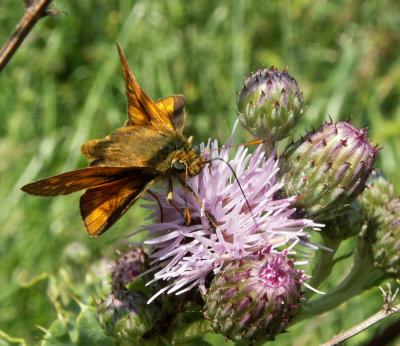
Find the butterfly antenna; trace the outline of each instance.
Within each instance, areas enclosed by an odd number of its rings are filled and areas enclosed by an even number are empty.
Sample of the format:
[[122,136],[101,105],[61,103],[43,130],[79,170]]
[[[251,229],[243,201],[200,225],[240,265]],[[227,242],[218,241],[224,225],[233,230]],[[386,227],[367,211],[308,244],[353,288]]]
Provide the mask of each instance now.
[[[215,157],[217,158],[213,158],[205,162],[210,162],[214,161],[219,160],[223,162],[228,166],[232,173],[235,178],[238,185],[244,198],[250,213],[257,227],[258,226],[259,226],[256,219],[254,215],[251,207],[246,196],[234,169],[232,168],[230,164],[223,159],[219,157]],[[254,142],[259,142],[257,141],[256,141]],[[263,142],[262,140],[261,144]]]
[[[186,195],[186,193],[184,198],[185,202],[185,212],[188,225],[189,224],[191,223],[191,218],[187,202]],[[184,187],[186,192],[186,189],[188,189],[188,183],[187,185],[188,179],[188,167],[189,166],[185,165],[185,182]]]
[[242,146],[256,145],[265,143],[265,140],[254,140],[256,141],[252,141],[245,143],[237,144],[221,147],[223,148],[206,149],[199,152],[203,153],[210,152],[219,150],[229,148],[235,147]]

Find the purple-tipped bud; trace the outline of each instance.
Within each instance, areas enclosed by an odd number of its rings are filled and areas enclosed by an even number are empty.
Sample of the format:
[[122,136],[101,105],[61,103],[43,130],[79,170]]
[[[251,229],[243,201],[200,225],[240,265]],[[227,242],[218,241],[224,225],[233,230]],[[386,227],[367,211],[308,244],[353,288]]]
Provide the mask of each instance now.
[[205,315],[210,321],[215,332],[220,333],[230,340],[239,341],[274,340],[276,335],[283,332],[292,319],[302,298],[303,293],[301,287],[305,278],[303,272],[294,268],[294,260],[287,259],[286,253],[271,253],[269,249],[262,252],[255,253],[251,256],[233,261],[227,264],[220,273],[215,276],[205,297],[206,305]]
[[111,279],[111,289],[113,293],[117,293],[121,290],[125,290],[127,285],[132,282],[144,271],[147,261],[147,256],[142,248],[137,249],[132,247],[127,252],[123,252],[117,251],[119,258],[115,262],[111,269],[110,273]]
[[295,143],[288,146],[280,159],[281,169],[279,173],[283,179],[284,185],[283,189],[286,196],[297,196],[292,205],[316,221],[322,221],[330,219],[342,214],[349,209],[352,202],[365,189],[365,184],[372,171],[375,161],[377,149],[372,147],[370,143],[366,138],[367,130],[360,130],[346,122],[326,123],[318,129],[308,133]]
[[117,294],[110,293],[105,300],[102,300],[99,305],[98,316],[100,324],[107,335],[122,338],[130,338],[132,341],[142,336],[153,327],[154,309],[154,305],[147,305],[147,298],[141,293],[128,290],[121,291]]
[[264,139],[269,143],[273,143],[287,137],[294,126],[295,126],[303,112],[303,96],[298,87],[296,80],[289,75],[286,71],[282,72],[272,66],[271,68],[267,69],[262,68],[256,72],[251,74],[244,82],[241,92],[237,95],[238,116],[243,126],[247,128],[257,139]]
[[378,171],[374,171],[369,179],[368,178],[367,187],[363,192],[358,198],[359,203],[364,213],[368,219],[379,218],[380,215],[386,215],[386,209],[387,205],[394,197],[394,189],[392,183],[386,178],[382,172]]
[[400,276],[400,199],[393,200],[383,207],[379,208],[379,212],[375,218],[369,221],[369,226],[365,234],[365,242],[371,246],[371,251],[367,246],[366,251],[371,252],[373,257],[375,266],[386,273],[388,275],[397,278]]

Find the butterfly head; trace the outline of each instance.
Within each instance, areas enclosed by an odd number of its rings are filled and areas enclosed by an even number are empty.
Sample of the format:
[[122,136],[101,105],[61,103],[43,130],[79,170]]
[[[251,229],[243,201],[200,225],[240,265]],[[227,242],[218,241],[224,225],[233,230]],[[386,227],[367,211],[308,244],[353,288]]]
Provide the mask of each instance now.
[[185,147],[175,151],[172,158],[171,163],[171,169],[177,174],[181,173],[185,173],[189,176],[193,176],[197,175],[201,172],[204,167],[206,163],[206,159],[200,155],[200,152],[197,147],[192,146],[193,137],[189,137],[187,144]]

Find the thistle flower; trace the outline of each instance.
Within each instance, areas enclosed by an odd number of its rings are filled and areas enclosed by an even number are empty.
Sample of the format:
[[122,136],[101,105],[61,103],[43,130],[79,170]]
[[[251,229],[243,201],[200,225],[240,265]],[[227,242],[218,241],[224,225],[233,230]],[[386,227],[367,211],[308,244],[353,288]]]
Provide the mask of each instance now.
[[364,190],[366,182],[372,171],[378,149],[372,146],[366,138],[367,130],[360,130],[346,122],[337,123],[327,123],[318,129],[308,133],[295,143],[288,146],[281,158],[281,169],[279,173],[284,183],[283,187],[286,196],[297,196],[293,206],[304,212],[307,216],[320,221],[328,220],[342,214],[348,210],[353,200]]
[[274,340],[276,335],[283,332],[294,316],[300,302],[304,299],[301,287],[306,277],[303,271],[295,269],[294,264],[295,260],[288,260],[286,252],[280,253],[271,253],[269,248],[240,259],[234,260],[226,265],[219,274],[215,276],[205,297],[206,309],[205,315],[210,321],[215,332],[220,333],[231,340],[238,341]]
[[238,113],[238,117],[243,126],[247,128],[257,139],[263,139],[270,144],[283,139],[287,137],[292,129],[296,124],[304,110],[303,105],[303,96],[298,87],[296,80],[288,74],[287,70],[282,72],[272,66],[271,68],[267,69],[262,68],[245,79],[240,93],[237,97]]
[[[213,159],[212,164],[205,167],[201,173],[188,181],[188,185],[193,193],[184,188],[174,188],[174,208],[166,200],[167,190],[152,190],[158,197],[160,205],[150,197],[146,197],[153,202],[144,206],[151,212],[150,218],[160,222],[144,226],[139,231],[149,231],[143,244],[154,245],[150,257],[154,278],[149,284],[158,280],[170,281],[150,301],[163,292],[180,294],[198,285],[204,294],[206,290],[206,277],[209,273],[218,274],[225,263],[245,257],[257,250],[271,246],[271,252],[277,252],[277,248],[288,244],[290,249],[297,244],[315,249],[317,247],[306,240],[310,234],[304,230],[309,227],[317,228],[323,226],[307,219],[292,219],[295,209],[289,207],[293,199],[289,198],[279,199],[274,198],[277,191],[282,188],[282,184],[277,182],[278,163],[273,155],[266,160],[261,150],[261,146],[257,148],[253,155],[247,153],[247,149],[239,147],[233,159],[229,160],[231,140],[225,148],[218,150],[218,144],[215,140],[211,146],[210,140],[207,146],[201,145],[200,150],[204,152],[207,159]],[[190,212],[191,222],[188,226],[182,212],[187,207]],[[164,217],[161,221],[160,206]],[[232,170],[236,172],[236,180]]]

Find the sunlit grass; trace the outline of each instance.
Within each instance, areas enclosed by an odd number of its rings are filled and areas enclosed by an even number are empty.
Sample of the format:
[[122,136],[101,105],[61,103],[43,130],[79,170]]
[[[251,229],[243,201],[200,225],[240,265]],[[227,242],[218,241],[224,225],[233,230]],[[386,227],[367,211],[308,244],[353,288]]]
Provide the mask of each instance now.
[[[37,198],[23,194],[19,189],[24,184],[39,178],[86,166],[79,147],[85,140],[104,137],[125,122],[125,100],[122,77],[115,41],[120,43],[138,80],[146,92],[155,100],[178,92],[186,95],[188,116],[185,134],[194,136],[197,143],[212,137],[226,142],[235,118],[235,90],[239,90],[244,76],[260,67],[274,65],[281,69],[287,66],[303,91],[308,108],[297,128],[298,135],[311,125],[318,126],[330,116],[335,120],[344,120],[351,116],[356,127],[370,127],[369,138],[385,148],[379,155],[377,166],[387,174],[400,192],[400,176],[398,170],[400,139],[400,32],[398,28],[400,9],[397,1],[322,1],[318,5],[313,1],[211,1],[187,2],[182,0],[160,1],[98,1],[55,2],[54,6],[69,14],[45,18],[39,22],[0,76],[0,220],[2,225],[0,248],[0,328],[11,335],[24,337],[33,342],[33,337],[43,335],[36,325],[48,326],[57,313],[46,295],[46,280],[40,280],[29,288],[24,288],[25,283],[41,274],[56,270],[62,261],[63,248],[76,240],[87,245],[94,260],[104,254],[111,258],[114,249],[121,246],[114,241],[137,229],[145,217],[138,205],[131,209],[109,232],[97,239],[91,239],[85,234],[78,212],[78,195],[48,199]],[[381,305],[380,292],[376,289],[361,298],[355,298],[344,308],[294,327],[292,332],[279,338],[280,342],[289,344],[292,337],[303,337],[304,343],[313,344],[326,340],[376,311]],[[4,43],[23,12],[22,1],[3,0],[0,5],[0,42]],[[334,285],[345,268],[337,268],[329,284]],[[348,344],[361,343],[368,336],[361,336]],[[369,333],[379,331],[379,325]]]

